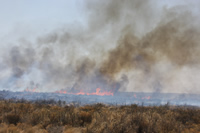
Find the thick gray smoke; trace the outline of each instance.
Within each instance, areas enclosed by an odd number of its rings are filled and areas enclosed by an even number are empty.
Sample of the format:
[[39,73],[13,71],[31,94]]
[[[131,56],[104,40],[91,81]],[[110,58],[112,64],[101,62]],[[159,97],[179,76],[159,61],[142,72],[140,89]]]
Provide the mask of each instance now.
[[200,63],[200,44],[199,11],[192,5],[185,5],[170,7],[163,6],[159,1],[144,0],[110,0],[92,1],[86,3],[84,8],[88,19],[86,26],[76,25],[75,28],[69,26],[62,28],[65,30],[57,30],[46,35],[40,36],[34,42],[28,41],[21,41],[16,44],[8,46],[1,54],[2,55],[0,69],[1,73],[0,82],[2,89],[17,90],[22,90],[26,88],[36,88],[40,91],[54,91],[62,89],[69,91],[75,91],[84,90],[88,92],[92,92],[97,88],[110,91],[115,91],[166,92],[191,93],[199,93],[200,79],[199,65]]

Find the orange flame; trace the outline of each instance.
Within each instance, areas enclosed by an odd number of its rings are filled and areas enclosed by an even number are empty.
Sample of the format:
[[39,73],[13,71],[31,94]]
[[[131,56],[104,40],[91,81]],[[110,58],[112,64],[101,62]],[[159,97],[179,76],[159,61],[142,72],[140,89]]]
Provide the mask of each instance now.
[[142,99],[148,99],[148,100],[152,98],[149,96],[145,96],[147,97],[142,97]]
[[[144,97],[140,97],[141,99],[145,99],[150,100],[151,98],[151,96],[146,96]],[[136,94],[134,94],[133,97],[137,99],[138,98]]]
[[28,88],[23,91],[25,92],[39,92],[35,89],[37,88],[32,89],[28,89]]
[[98,88],[97,87],[96,92],[90,93],[88,93],[81,91],[77,93],[68,92],[63,90],[57,91],[56,92],[56,93],[65,94],[79,95],[92,95],[105,96],[109,96],[109,95],[113,96],[114,95],[113,92],[109,91],[108,92],[106,91],[100,92],[101,90],[102,89]]

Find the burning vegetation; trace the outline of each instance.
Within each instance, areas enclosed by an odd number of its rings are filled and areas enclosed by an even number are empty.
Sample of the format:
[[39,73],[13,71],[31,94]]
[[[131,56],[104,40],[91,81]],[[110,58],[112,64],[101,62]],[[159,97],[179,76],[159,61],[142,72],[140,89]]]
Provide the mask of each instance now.
[[[148,0],[88,0],[83,5],[82,9],[85,14],[85,20],[84,24],[80,22],[74,23],[52,31],[43,35],[39,34],[28,39],[22,37],[19,41],[11,42],[7,43],[11,45],[0,45],[1,50],[0,55],[0,89],[5,91],[0,91],[0,132],[38,132],[93,133],[153,133],[200,132],[200,108],[191,106],[179,106],[187,102],[191,105],[199,105],[200,81],[200,30],[199,26],[200,20],[200,12],[198,4],[189,4],[166,7],[160,1]],[[172,101],[173,105],[165,104],[168,99]],[[41,98],[42,96],[43,100],[35,100]]]
[[65,94],[79,95],[91,95],[104,96],[113,96],[113,93],[111,92],[105,92],[107,91],[101,92],[101,89],[99,88],[97,88],[96,91],[97,92],[87,93],[83,91],[78,92],[76,93],[68,92],[64,90],[56,91],[56,93]]

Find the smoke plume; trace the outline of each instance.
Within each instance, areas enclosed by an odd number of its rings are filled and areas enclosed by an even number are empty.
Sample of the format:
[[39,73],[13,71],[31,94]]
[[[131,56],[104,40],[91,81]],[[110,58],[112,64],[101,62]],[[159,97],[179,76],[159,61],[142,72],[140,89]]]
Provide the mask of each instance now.
[[97,88],[114,92],[121,91],[159,92],[197,93],[199,93],[198,89],[200,76],[199,70],[200,50],[200,40],[199,15],[192,5],[178,5],[171,7],[164,6],[157,1],[149,0],[144,1],[138,0],[111,0],[91,1],[87,0],[83,8],[86,14],[87,22],[87,26],[79,25],[67,26],[60,30],[55,30],[48,34],[37,37],[34,42],[23,39],[8,46],[1,54],[0,66],[1,76],[0,78],[1,88],[13,90],[22,90],[28,87],[37,88],[41,91],[53,91],[61,89],[74,92],[84,90],[88,92],[92,92]]

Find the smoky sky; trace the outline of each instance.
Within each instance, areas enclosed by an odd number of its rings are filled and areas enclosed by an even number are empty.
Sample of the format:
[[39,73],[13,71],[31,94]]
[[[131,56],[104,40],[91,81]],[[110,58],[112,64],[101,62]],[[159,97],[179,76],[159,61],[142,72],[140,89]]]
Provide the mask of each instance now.
[[0,69],[1,73],[0,82],[2,89],[17,90],[23,90],[26,88],[36,88],[40,91],[55,91],[60,89],[64,89],[68,91],[78,91],[82,90],[91,92],[100,87],[101,89],[115,92],[120,91],[158,92],[195,93],[199,93],[198,89],[200,76],[199,69],[200,57],[199,53],[200,49],[199,45],[200,39],[199,16],[198,12],[192,10],[193,5],[178,5],[171,7],[161,6],[158,1],[148,0],[143,1],[139,0],[112,0],[92,1],[88,0],[84,5],[83,12],[86,14],[87,24],[83,25],[76,23],[72,25],[69,24],[43,35],[37,36],[34,41],[24,38],[11,44],[6,45],[1,52]]

